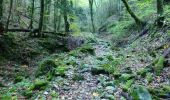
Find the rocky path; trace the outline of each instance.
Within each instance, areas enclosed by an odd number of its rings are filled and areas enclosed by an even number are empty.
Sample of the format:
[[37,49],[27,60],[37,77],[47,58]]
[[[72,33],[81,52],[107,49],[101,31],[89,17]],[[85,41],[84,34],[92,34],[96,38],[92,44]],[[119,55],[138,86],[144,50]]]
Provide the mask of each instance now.
[[[81,69],[82,65],[77,65],[79,66],[75,69],[71,67],[70,66],[70,70],[68,70],[68,75],[66,75],[70,78],[64,80],[64,84],[63,82],[62,86],[57,86],[55,83],[54,86],[56,88],[56,92],[58,92],[59,90],[60,99],[65,100],[101,100],[102,97],[104,99],[102,100],[106,100],[111,98],[111,100],[114,98],[112,95],[115,91],[115,87],[111,78],[108,77],[108,75],[102,74],[96,75],[92,75],[91,71],[92,67],[95,67],[96,65],[96,60],[97,57],[101,57],[105,55],[112,54],[112,52],[110,48],[108,43],[105,41],[101,41],[96,45],[94,46],[95,50],[95,56],[90,55],[82,58],[82,59],[79,60],[80,63],[85,63],[83,64],[87,67]],[[82,78],[84,79],[74,80],[73,79],[73,78],[76,73],[77,76],[75,77]],[[57,78],[56,80],[58,80]]]

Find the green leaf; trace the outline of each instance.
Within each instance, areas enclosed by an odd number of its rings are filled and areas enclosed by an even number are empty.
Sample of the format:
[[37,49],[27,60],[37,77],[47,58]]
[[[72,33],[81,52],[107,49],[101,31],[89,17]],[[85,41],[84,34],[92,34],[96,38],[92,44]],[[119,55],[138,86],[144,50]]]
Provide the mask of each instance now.
[[145,87],[141,86],[138,86],[134,87],[131,94],[132,94],[134,100],[152,100],[151,96],[147,89]]

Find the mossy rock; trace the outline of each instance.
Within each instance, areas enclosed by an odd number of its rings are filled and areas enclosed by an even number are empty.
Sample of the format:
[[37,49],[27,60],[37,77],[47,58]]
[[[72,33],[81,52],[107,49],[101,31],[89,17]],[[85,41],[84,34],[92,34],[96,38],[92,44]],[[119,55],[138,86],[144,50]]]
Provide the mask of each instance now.
[[94,46],[88,45],[84,45],[83,47],[79,48],[79,51],[83,53],[87,53],[93,55],[95,55],[95,51],[93,47]]
[[16,83],[21,82],[24,78],[22,76],[18,76],[14,79],[14,83]]
[[166,99],[170,97],[169,92],[168,93],[169,89],[167,89],[167,86],[166,89],[163,85],[161,88],[154,88],[148,87],[149,92],[151,93],[154,100],[160,100],[160,98],[162,98]]
[[51,72],[55,69],[54,68],[58,67],[57,66],[54,60],[50,59],[48,59],[43,61],[39,64],[38,69],[36,73],[36,75],[37,77],[41,75],[45,75],[49,72]]
[[158,60],[155,64],[155,66],[153,66],[153,68],[157,75],[160,75],[162,70],[163,70],[164,66],[164,63],[165,59],[162,55],[161,58],[160,56]]
[[48,86],[48,82],[46,80],[40,79],[36,79],[34,83],[30,88],[30,90],[43,90]]
[[131,94],[134,100],[152,100],[152,98],[148,90],[143,86],[135,86],[132,90]]
[[91,69],[91,73],[94,75],[105,74],[109,74],[104,68],[100,67],[92,67]]
[[75,74],[72,79],[74,81],[80,81],[85,79],[83,75],[77,74]]
[[140,68],[137,72],[137,74],[143,77],[143,78],[146,77],[147,74],[149,70],[146,68]]
[[60,66],[56,68],[55,71],[55,75],[58,76],[63,76],[61,77],[67,76],[65,74],[67,69],[66,66],[62,66],[64,67]]
[[26,97],[28,99],[30,99],[33,95],[33,94],[32,90],[28,90],[28,89],[24,91],[23,91],[22,95]]
[[132,74],[128,74],[124,73],[124,75],[123,73],[119,79],[121,81],[126,81],[134,78],[136,77]]

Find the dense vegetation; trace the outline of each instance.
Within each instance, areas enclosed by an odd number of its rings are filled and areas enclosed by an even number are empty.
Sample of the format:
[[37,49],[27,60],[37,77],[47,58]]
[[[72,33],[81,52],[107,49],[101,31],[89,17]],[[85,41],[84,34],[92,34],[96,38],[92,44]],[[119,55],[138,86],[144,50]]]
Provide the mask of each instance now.
[[170,100],[170,4],[170,0],[0,0],[0,100],[73,100]]

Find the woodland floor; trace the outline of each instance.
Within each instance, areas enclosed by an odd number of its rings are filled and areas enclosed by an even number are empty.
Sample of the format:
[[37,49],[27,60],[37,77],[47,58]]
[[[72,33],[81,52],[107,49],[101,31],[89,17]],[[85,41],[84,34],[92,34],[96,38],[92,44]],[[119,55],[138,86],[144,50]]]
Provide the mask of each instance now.
[[[66,53],[60,54],[53,53],[44,59],[48,58],[53,55],[52,59],[54,59],[57,63],[58,56],[57,57],[54,56],[58,54],[60,59],[61,58],[64,63],[72,63],[67,66],[66,77],[59,76],[55,77],[50,81],[48,86],[45,90],[41,91],[33,91],[35,100],[41,99],[45,100],[50,100],[55,99],[60,100],[132,100],[129,92],[131,87],[135,85],[143,85],[148,89],[152,89],[148,92],[153,92],[151,97],[157,98],[161,98],[161,100],[169,100],[170,96],[169,92],[163,94],[165,96],[162,96],[162,91],[161,91],[155,96],[154,92],[157,90],[152,90],[153,88],[156,89],[162,88],[162,86],[170,86],[170,65],[166,66],[158,77],[155,73],[156,72],[143,70],[147,68],[153,61],[157,57],[161,55],[163,50],[154,50],[165,44],[169,45],[169,40],[167,40],[167,35],[159,35],[155,38],[151,42],[147,35],[142,37],[133,43],[127,45],[123,47],[113,47],[110,43],[110,36],[98,36],[95,43],[92,43],[92,47],[94,50],[94,54],[86,53],[88,52],[83,53],[71,51],[73,53]],[[14,85],[13,83],[8,83],[7,87],[3,88],[0,93],[5,93],[5,91],[12,91],[13,87],[15,87],[14,92],[9,92],[14,96],[21,96],[20,90],[25,87],[30,87],[26,85],[32,84],[33,81],[29,80],[28,81],[29,84],[25,85],[21,82]],[[105,69],[100,67],[101,65],[105,67],[106,66],[117,66],[115,62],[120,62],[117,68],[119,73],[109,73],[114,69]],[[27,79],[24,79],[23,82],[26,81],[27,83]],[[119,78],[115,77],[118,76]],[[6,88],[9,87],[10,89]],[[161,97],[158,96],[161,95]],[[51,94],[56,94],[54,95]]]

